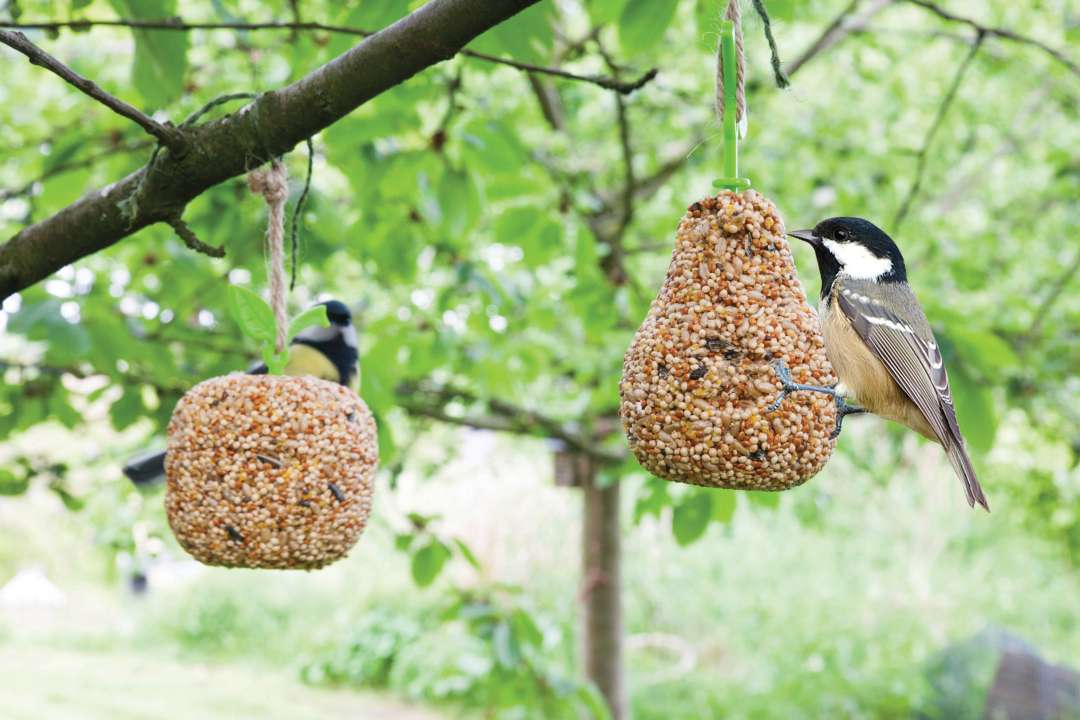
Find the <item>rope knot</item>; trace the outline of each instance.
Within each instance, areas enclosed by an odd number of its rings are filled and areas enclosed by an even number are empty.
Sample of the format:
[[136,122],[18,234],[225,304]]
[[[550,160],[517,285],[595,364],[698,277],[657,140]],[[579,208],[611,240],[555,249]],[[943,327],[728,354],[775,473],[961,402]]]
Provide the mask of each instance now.
[[287,173],[284,165],[275,159],[269,168],[251,171],[248,175],[248,186],[253,193],[262,195],[268,204],[272,206],[284,203],[288,196]]

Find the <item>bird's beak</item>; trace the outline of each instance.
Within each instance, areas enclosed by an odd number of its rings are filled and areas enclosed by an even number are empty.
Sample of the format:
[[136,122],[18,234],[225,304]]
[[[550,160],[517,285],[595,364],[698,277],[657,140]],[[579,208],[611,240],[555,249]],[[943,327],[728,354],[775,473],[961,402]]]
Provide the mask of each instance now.
[[818,247],[820,244],[820,238],[814,234],[813,230],[806,229],[808,230],[800,230],[792,231],[787,233],[789,236],[794,237],[808,243],[813,247]]

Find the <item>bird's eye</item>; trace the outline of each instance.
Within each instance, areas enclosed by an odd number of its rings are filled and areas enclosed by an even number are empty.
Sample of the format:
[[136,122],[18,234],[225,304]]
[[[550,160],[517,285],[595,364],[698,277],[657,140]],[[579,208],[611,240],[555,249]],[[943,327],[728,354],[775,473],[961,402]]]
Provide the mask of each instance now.
[[848,236],[848,232],[844,229],[837,229],[835,235],[837,240],[844,241]]

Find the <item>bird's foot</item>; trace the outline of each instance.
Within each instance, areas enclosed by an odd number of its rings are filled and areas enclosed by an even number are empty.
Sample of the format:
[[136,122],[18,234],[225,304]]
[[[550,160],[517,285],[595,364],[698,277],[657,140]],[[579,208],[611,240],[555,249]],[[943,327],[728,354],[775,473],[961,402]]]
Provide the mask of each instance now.
[[843,419],[848,415],[866,413],[866,409],[855,405],[849,404],[841,394],[834,394],[836,406],[836,420],[835,427],[829,438],[834,440],[841,434]]
[[817,392],[829,395],[837,399],[838,406],[843,400],[834,387],[823,387],[796,383],[791,375],[789,370],[783,360],[779,359],[770,364],[781,382],[782,389],[778,398],[767,408],[766,412],[771,413],[776,411],[787,396],[791,393],[799,391]]

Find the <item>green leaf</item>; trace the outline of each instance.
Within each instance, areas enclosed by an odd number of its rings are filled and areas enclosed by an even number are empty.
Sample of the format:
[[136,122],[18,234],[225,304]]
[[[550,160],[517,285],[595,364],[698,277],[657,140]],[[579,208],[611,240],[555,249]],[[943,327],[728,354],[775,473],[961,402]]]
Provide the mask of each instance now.
[[0,496],[12,496],[24,494],[29,486],[29,477],[19,477],[9,470],[0,469]]
[[502,621],[495,625],[492,636],[492,642],[495,659],[500,666],[506,669],[512,669],[519,663],[521,658],[519,649],[508,622]]
[[539,3],[519,13],[482,34],[470,45],[471,49],[492,54],[505,54],[519,61],[535,63],[545,62],[550,54],[554,37],[552,29],[552,3]]
[[996,432],[998,420],[991,390],[988,385],[976,381],[966,372],[964,366],[954,367],[950,375],[950,383],[959,425],[969,446],[980,452],[988,452],[992,447]]
[[633,53],[643,51],[657,44],[662,38],[666,29],[674,17],[678,0],[629,0],[621,15],[619,23],[619,33],[620,43],[624,51]]
[[590,18],[595,26],[602,25],[616,20],[622,13],[627,3],[627,0],[587,0],[586,7]]
[[448,238],[453,245],[467,240],[466,233],[474,224],[482,209],[482,202],[469,172],[451,172],[444,173],[439,185],[438,198],[442,225]]
[[768,508],[777,508],[780,502],[780,493],[769,491],[749,491],[744,494],[750,502],[757,505]]
[[592,720],[611,720],[611,712],[603,696],[593,684],[583,684],[578,688],[577,697]]
[[110,418],[115,429],[122,430],[128,427],[138,420],[142,414],[144,408],[140,388],[130,386],[125,388],[123,393],[110,407]]
[[399,533],[395,535],[394,545],[396,549],[400,551],[408,551],[416,537],[416,535],[412,533]]
[[52,483],[49,488],[60,498],[66,509],[73,512],[77,512],[81,510],[85,507],[85,500],[74,495],[65,487],[59,483]]
[[230,285],[228,291],[228,300],[230,312],[243,333],[260,344],[273,343],[276,336],[276,325],[274,315],[270,305],[256,293],[249,289],[238,285]]
[[451,551],[439,540],[432,538],[429,542],[416,551],[412,556],[411,567],[412,576],[416,584],[421,587],[425,587],[431,584],[437,577],[447,561],[451,556]]
[[475,555],[465,542],[460,539],[456,538],[452,541],[461,555],[473,568],[480,570],[481,566],[479,561]]
[[672,529],[677,543],[681,546],[689,545],[701,537],[707,529],[712,513],[712,496],[710,491],[695,489],[688,495],[675,507],[672,517]]
[[72,429],[79,425],[82,421],[82,415],[69,403],[69,394],[59,382],[54,388],[48,402],[48,412],[51,417],[68,429]]
[[716,490],[712,491],[713,497],[713,520],[719,523],[726,523],[730,521],[734,514],[736,507],[737,495],[735,491],[731,490]]
[[669,483],[653,476],[649,476],[641,486],[635,500],[633,516],[635,523],[639,523],[646,515],[652,515],[659,518],[662,510],[672,504],[668,489]]
[[292,319],[289,323],[287,341],[291,342],[299,333],[308,327],[317,325],[321,327],[329,327],[330,323],[327,314],[326,306],[320,304],[307,309]]
[[[188,43],[188,33],[184,32],[137,29],[131,29],[136,43],[132,69],[133,83],[152,110],[162,108],[178,98],[183,91]],[[148,20],[168,18],[177,16],[175,0],[109,0],[119,16],[131,19]]]
[[1008,343],[1000,337],[992,332],[961,327],[949,327],[948,336],[953,342],[955,349],[966,365],[977,370],[984,380],[993,381],[1001,381],[1000,374],[1021,365],[1021,361]]
[[269,375],[280,375],[284,373],[289,360],[289,355],[288,348],[279,352],[275,352],[272,345],[268,344],[263,346],[262,351],[262,356]]

